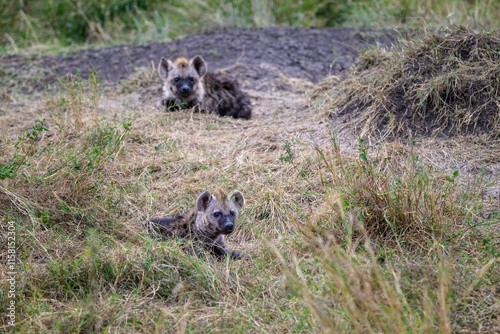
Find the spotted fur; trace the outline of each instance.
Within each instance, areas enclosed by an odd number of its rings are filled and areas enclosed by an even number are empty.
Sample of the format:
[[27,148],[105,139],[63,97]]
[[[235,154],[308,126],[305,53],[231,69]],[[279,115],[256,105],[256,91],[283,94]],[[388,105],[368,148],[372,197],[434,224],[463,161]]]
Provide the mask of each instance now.
[[173,110],[193,108],[209,113],[213,113],[223,116],[230,116],[236,118],[250,119],[252,114],[252,106],[249,97],[241,88],[237,80],[231,77],[212,73],[207,73],[207,66],[204,60],[200,56],[196,56],[189,60],[183,57],[179,57],[173,62],[162,57],[159,66],[159,74],[164,83],[162,100],[158,103],[158,107],[172,111]]
[[197,199],[195,207],[184,214],[171,218],[155,218],[150,220],[148,224],[150,232],[165,239],[179,237],[177,238],[191,239],[195,245],[195,251],[199,254],[199,248],[203,248],[220,258],[228,255],[236,259],[249,257],[241,252],[235,250],[231,251],[225,246],[224,235],[228,235],[234,231],[238,213],[244,205],[245,200],[241,192],[236,191],[229,197],[223,191],[218,191],[213,195],[208,191],[204,191]]

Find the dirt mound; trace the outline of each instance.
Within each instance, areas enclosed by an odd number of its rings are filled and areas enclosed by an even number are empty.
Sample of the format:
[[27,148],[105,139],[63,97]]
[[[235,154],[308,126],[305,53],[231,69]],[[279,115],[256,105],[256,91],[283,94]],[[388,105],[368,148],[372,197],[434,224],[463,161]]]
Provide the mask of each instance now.
[[316,97],[328,100],[327,109],[333,115],[348,115],[354,118],[355,124],[370,132],[380,131],[392,135],[397,133],[405,136],[409,134],[408,129],[415,133],[426,135],[442,134],[446,135],[491,133],[496,134],[500,131],[500,104],[498,100],[500,69],[500,38],[498,33],[477,33],[463,28],[459,28],[439,34],[431,34],[403,41],[389,53],[379,48],[363,54],[360,58],[358,72],[353,78],[342,85],[332,85],[329,79],[314,92]]
[[396,31],[387,30],[339,29],[266,28],[262,29],[238,29],[193,35],[166,43],[152,43],[138,46],[124,45],[95,50],[88,50],[57,56],[43,57],[36,59],[19,56],[0,57],[3,69],[18,73],[33,73],[33,68],[44,69],[42,74],[40,70],[26,79],[34,81],[25,88],[29,91],[45,89],[45,82],[53,83],[57,78],[70,72],[74,74],[79,73],[84,79],[90,75],[89,68],[98,68],[98,74],[101,79],[114,82],[127,78],[138,68],[150,67],[152,62],[156,66],[161,57],[172,58],[179,56],[192,56],[199,53],[207,62],[210,70],[241,64],[237,70],[244,85],[259,90],[267,90],[269,81],[275,81],[282,73],[290,77],[307,79],[313,82],[317,82],[329,74],[334,75],[350,67],[355,61],[360,51],[377,43],[387,48],[394,42]]

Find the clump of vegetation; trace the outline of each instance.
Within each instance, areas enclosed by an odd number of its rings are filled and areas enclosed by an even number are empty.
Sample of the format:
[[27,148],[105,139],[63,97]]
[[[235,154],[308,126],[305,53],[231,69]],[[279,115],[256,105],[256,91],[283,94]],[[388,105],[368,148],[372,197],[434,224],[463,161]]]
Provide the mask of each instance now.
[[101,92],[100,83],[94,71],[87,82],[70,75],[60,83],[61,87],[56,93],[48,92],[45,98],[45,106],[51,113],[51,120],[36,121],[33,130],[16,139],[6,138],[2,141],[5,150],[16,154],[0,163],[0,179],[9,178],[8,188],[16,188],[15,196],[4,188],[0,196],[8,204],[1,209],[4,214],[27,213],[15,203],[24,200],[32,205],[33,215],[41,219],[44,224],[75,224],[91,225],[103,218],[103,214],[115,206],[117,198],[113,194],[113,185],[102,186],[100,182],[101,173],[108,168],[112,168],[113,161],[120,153],[127,138],[129,129],[127,124],[120,124],[104,119],[98,119],[97,112]]
[[[477,286],[478,282],[497,282],[499,241],[491,239],[496,232],[489,228],[481,231],[470,228],[482,224],[478,214],[482,207],[482,194],[488,184],[483,174],[463,179],[457,170],[442,170],[422,161],[415,155],[414,148],[395,143],[381,145],[376,152],[370,152],[370,148],[360,138],[357,159],[342,151],[336,134],[331,130],[329,146],[313,146],[318,156],[317,167],[323,189],[322,202],[309,217],[292,223],[301,236],[295,239],[298,245],[292,252],[269,245],[280,263],[283,271],[323,332],[385,333],[438,331],[446,334],[462,330],[467,322],[464,310],[480,303],[481,298],[486,298],[487,309],[493,307],[495,300],[487,297],[488,292]],[[477,271],[470,271],[460,254],[466,250],[485,257]],[[478,322],[491,324],[493,319],[487,312],[481,312]]]
[[327,81],[316,90],[316,96],[326,101],[325,111],[331,115],[351,117],[356,125],[366,132],[380,132],[384,135],[399,135],[408,136],[410,132],[427,135],[442,134],[446,135],[491,133],[495,137],[500,131],[500,107],[498,99],[500,68],[500,39],[496,32],[484,32],[476,33],[461,27],[440,33],[434,33],[402,40],[389,54],[382,50],[372,50],[361,57],[359,70],[353,77],[339,85],[332,85]]
[[383,249],[388,247],[396,249],[402,246],[405,251],[420,249],[427,249],[436,243],[452,242],[457,236],[457,231],[464,228],[466,221],[470,219],[471,211],[477,210],[485,183],[480,175],[477,180],[469,180],[468,185],[457,181],[459,174],[458,170],[451,170],[447,173],[421,161],[410,149],[402,145],[394,144],[384,146],[377,152],[373,152],[359,140],[359,160],[354,162],[345,158],[341,153],[339,144],[334,133],[330,132],[332,149],[328,151],[315,147],[323,167],[320,169],[322,183],[326,193],[326,202],[314,219],[311,232],[329,239],[333,236],[340,245],[360,236],[367,237]]

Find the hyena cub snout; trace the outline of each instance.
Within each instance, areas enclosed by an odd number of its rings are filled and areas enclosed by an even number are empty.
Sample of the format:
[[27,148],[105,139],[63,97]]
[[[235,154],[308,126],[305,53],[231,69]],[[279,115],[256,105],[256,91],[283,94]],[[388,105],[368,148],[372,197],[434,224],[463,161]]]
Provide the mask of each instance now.
[[185,78],[176,77],[175,76],[174,81],[175,92],[183,97],[189,97],[191,94],[193,90],[194,86],[194,79],[193,77]]
[[212,195],[208,204],[203,204],[203,200],[206,195],[201,194],[198,200],[199,202],[198,208],[199,212],[202,212],[206,219],[207,230],[213,230],[215,234],[226,235],[230,234],[234,231],[236,222],[238,217],[238,212],[244,204],[244,197],[240,192],[236,192],[230,197],[220,192],[216,193],[218,194]]
[[198,90],[199,81],[200,79],[199,74],[195,71],[177,70],[172,72],[170,76],[172,81],[171,85],[175,94],[185,99],[188,98]]

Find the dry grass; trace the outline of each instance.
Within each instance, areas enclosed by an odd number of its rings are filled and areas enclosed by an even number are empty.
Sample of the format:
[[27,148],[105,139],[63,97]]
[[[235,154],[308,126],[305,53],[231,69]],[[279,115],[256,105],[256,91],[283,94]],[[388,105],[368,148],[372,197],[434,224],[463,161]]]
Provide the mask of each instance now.
[[327,80],[315,91],[314,96],[323,100],[326,105],[325,110],[331,115],[348,117],[361,130],[362,137],[367,133],[377,133],[383,136],[407,136],[412,134],[423,135],[489,134],[490,138],[497,138],[500,130],[500,106],[498,102],[499,76],[500,76],[499,57],[500,40],[497,32],[482,32],[478,33],[462,28],[456,28],[437,34],[427,34],[420,38],[402,39],[399,45],[389,52],[379,49],[371,50],[360,57],[359,73],[339,85],[334,85]]
[[[415,38],[402,39],[400,46],[389,51],[378,48],[365,52],[358,61],[358,70],[342,82],[336,76],[318,85],[312,95],[312,101],[321,115],[329,115],[345,128],[354,129],[360,138],[359,153],[361,163],[349,164],[339,149],[339,142],[333,137],[333,151],[328,155],[319,150],[324,166],[325,202],[304,232],[310,242],[306,248],[320,252],[329,263],[323,267],[337,285],[327,295],[333,305],[340,303],[350,305],[343,310],[350,320],[350,327],[339,327],[330,309],[317,308],[318,317],[329,331],[380,332],[497,332],[496,320],[488,315],[498,304],[490,287],[498,270],[497,236],[498,228],[499,140],[498,69],[498,33],[477,33],[461,28]],[[413,256],[416,248],[426,253],[430,261],[426,266]],[[466,313],[480,304],[480,312],[467,321]],[[317,305],[317,296],[307,291],[306,298],[311,305]],[[379,144],[378,151],[366,143],[380,143],[380,138],[393,143]],[[492,219],[492,225],[485,227],[480,216]],[[484,258],[479,249],[487,250],[493,256]],[[300,276],[290,273],[299,287]],[[475,261],[466,260],[460,254],[479,260]],[[471,270],[472,262],[482,265]],[[492,242],[477,248],[486,239]],[[411,145],[402,145],[407,140]]]
[[[254,332],[385,332],[492,332],[500,330],[496,317],[498,309],[498,210],[481,195],[491,190],[493,181],[478,173],[462,173],[448,163],[468,149],[457,140],[454,156],[438,158],[435,147],[391,143],[372,145],[359,139],[351,149],[347,137],[319,124],[315,108],[302,108],[305,98],[292,91],[276,91],[271,95],[250,90],[255,103],[255,120],[243,121],[190,112],[162,113],[126,89],[153,91],[157,85],[145,69],[141,76],[124,83],[120,95],[104,96],[95,76],[85,83],[71,76],[42,101],[31,101],[31,108],[22,115],[14,109],[7,109],[8,120],[16,125],[0,136],[0,176],[0,219],[16,222],[18,266],[17,332]],[[172,216],[191,207],[200,191],[217,188],[243,191],[247,201],[235,233],[229,237],[229,246],[257,256],[254,261],[214,261],[185,254],[177,241],[159,241],[149,237],[141,226],[152,216]],[[2,331],[9,331],[3,311],[0,317]],[[2,261],[1,279],[5,287],[6,269]],[[492,152],[477,164],[496,158]],[[33,118],[46,119],[33,127]],[[487,217],[483,206],[489,205]],[[18,137],[27,128],[28,134]]]

